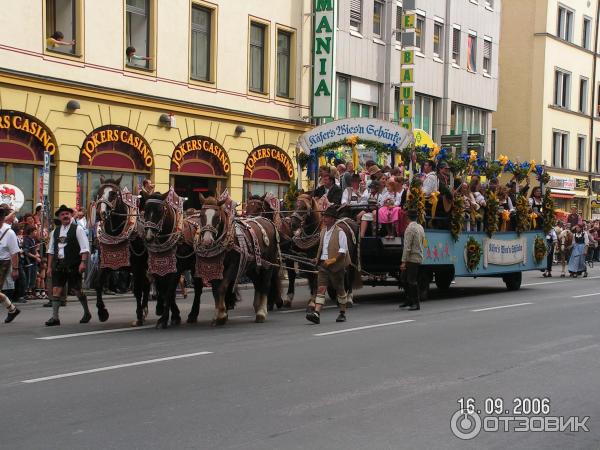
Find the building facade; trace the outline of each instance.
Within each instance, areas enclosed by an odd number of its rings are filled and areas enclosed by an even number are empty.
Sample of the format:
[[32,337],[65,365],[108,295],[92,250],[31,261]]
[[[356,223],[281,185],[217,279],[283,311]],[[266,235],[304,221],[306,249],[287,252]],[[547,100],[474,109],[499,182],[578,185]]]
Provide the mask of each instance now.
[[491,112],[496,110],[498,90],[498,48],[500,37],[501,0],[416,0],[412,1],[382,0],[339,0],[338,28],[336,51],[337,91],[336,118],[355,117],[373,117],[393,121],[399,121],[399,94],[402,42],[401,27],[404,7],[409,5],[416,14],[415,29],[415,45],[413,126],[428,132],[438,144],[442,135],[468,133],[485,135],[488,153],[492,147]]
[[296,143],[299,135],[310,128],[311,74],[305,68],[311,63],[311,0],[278,1],[277,6],[258,0],[235,2],[224,0],[108,0],[100,2],[77,0],[42,0],[32,7],[22,2],[2,2],[3,17],[11,17],[0,30],[0,181],[21,186],[26,198],[22,212],[27,212],[41,199],[43,179],[41,175],[45,151],[51,155],[50,203],[88,206],[101,178],[122,178],[121,184],[132,190],[145,178],[151,178],[161,193],[172,186],[194,206],[199,193],[215,195],[227,187],[235,200],[241,201],[249,189],[256,195],[270,190],[282,196],[291,180],[297,178]]
[[533,0],[527,2],[504,0],[502,24],[503,34],[500,51],[500,103],[493,123],[497,130],[497,147],[505,154],[520,161],[533,159],[544,164],[552,177],[549,186],[558,209],[568,211],[574,205],[587,217],[598,216],[596,197],[600,192],[600,78],[597,73],[598,59],[597,28],[600,4],[597,0]]

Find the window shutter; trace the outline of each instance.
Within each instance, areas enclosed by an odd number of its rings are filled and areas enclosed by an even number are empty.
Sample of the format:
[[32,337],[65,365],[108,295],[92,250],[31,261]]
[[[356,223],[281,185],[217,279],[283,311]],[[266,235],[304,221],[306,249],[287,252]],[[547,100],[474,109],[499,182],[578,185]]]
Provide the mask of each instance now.
[[362,22],[362,0],[351,0],[350,5],[350,18],[351,22],[355,22],[360,23]]
[[484,41],[484,58],[491,59],[492,44],[491,41],[485,40]]

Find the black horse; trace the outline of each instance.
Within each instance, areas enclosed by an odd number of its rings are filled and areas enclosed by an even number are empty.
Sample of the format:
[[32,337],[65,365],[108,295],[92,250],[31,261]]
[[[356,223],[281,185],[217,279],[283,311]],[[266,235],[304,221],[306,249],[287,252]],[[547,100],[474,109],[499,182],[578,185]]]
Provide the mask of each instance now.
[[[128,204],[124,201],[123,192],[120,186],[121,178],[104,180],[101,176],[101,183],[96,200],[96,215],[99,220],[97,228],[97,237],[100,248],[100,254],[101,260],[98,277],[95,286],[96,290],[98,313],[101,321],[108,320],[108,312],[105,307],[102,296],[109,275],[115,270],[129,269],[133,276],[133,292],[136,299],[136,321],[131,325],[138,326],[143,325],[147,310],[150,284],[146,274],[148,265],[148,256],[143,241],[136,231],[135,220],[137,209],[132,198]],[[102,267],[104,260],[107,267]]]
[[171,325],[179,325],[181,321],[180,312],[175,301],[176,288],[180,274],[178,270],[176,252],[181,233],[177,228],[181,213],[167,201],[170,191],[164,194],[156,193],[149,195],[142,193],[143,213],[142,226],[144,230],[144,240],[148,252],[149,264],[148,272],[153,276],[156,285],[157,297],[157,303],[156,312],[160,317],[155,327],[167,328],[169,323],[169,313],[171,313]]

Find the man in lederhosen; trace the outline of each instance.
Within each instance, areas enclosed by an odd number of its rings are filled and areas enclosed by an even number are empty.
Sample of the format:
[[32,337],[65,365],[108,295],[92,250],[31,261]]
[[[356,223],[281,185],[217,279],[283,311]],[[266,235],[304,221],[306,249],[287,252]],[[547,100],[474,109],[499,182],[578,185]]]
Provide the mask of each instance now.
[[[8,276],[12,276],[13,279],[17,279],[19,274],[19,254],[20,250],[16,235],[9,224],[5,223],[5,218],[10,212],[8,209],[0,208],[0,289]],[[4,304],[8,312],[5,323],[10,323],[21,311],[16,307],[4,293],[0,292],[0,302]]]
[[325,226],[321,232],[319,249],[317,253],[318,275],[318,287],[314,310],[307,313],[306,319],[316,324],[320,324],[320,312],[325,302],[325,294],[329,285],[335,289],[340,309],[336,322],[346,322],[346,311],[347,295],[345,289],[344,282],[346,269],[350,264],[350,259],[346,234],[336,223],[338,216],[338,212],[336,206],[330,206],[323,214],[323,223]]
[[50,327],[60,325],[59,312],[61,297],[67,284],[79,300],[83,308],[84,313],[80,323],[88,323],[91,318],[86,295],[82,292],[82,274],[85,270],[90,251],[87,238],[83,229],[73,222],[72,218],[73,210],[62,204],[54,214],[60,222],[51,235],[48,247],[48,276],[52,276],[52,316],[45,324]]

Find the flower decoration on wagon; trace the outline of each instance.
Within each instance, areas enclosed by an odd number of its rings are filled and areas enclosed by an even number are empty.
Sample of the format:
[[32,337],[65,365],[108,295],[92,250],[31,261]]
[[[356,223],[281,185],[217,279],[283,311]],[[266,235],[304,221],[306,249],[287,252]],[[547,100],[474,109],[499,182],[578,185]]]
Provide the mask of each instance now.
[[480,243],[472,237],[470,237],[465,245],[465,260],[467,269],[472,272],[477,268],[481,260],[483,252],[482,248]]
[[535,239],[534,244],[534,258],[536,262],[538,264],[542,262],[547,253],[547,249],[546,244],[541,236],[537,235]]

